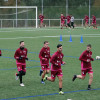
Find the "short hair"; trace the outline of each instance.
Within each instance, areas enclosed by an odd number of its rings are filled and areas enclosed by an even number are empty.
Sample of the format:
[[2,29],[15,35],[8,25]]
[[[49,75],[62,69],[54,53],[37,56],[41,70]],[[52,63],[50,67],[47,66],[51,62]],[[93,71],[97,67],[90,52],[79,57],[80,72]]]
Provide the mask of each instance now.
[[44,41],[44,44],[48,43],[48,41]]
[[92,47],[91,44],[89,44],[86,46],[91,48]]
[[58,48],[62,46],[62,44],[58,44],[57,47]]
[[23,42],[25,41],[20,41],[20,44]]

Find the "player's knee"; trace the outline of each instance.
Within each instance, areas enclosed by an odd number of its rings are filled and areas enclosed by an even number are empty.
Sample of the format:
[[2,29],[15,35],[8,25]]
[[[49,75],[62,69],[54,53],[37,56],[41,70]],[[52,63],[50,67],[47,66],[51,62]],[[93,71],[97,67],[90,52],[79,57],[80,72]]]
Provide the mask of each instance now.
[[56,80],[54,79],[50,80],[53,82]]
[[23,75],[26,75],[26,72],[23,71]]
[[90,79],[93,79],[93,75],[90,75]]
[[85,78],[85,76],[82,76],[82,80],[86,79]]

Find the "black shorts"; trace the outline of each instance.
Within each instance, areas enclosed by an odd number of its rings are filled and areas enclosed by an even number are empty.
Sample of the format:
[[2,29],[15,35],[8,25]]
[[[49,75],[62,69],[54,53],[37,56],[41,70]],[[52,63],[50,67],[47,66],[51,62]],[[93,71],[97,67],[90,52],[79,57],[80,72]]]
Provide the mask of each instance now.
[[74,22],[71,22],[71,26],[74,26]]
[[67,26],[70,27],[71,27],[69,22],[68,24],[67,22]]

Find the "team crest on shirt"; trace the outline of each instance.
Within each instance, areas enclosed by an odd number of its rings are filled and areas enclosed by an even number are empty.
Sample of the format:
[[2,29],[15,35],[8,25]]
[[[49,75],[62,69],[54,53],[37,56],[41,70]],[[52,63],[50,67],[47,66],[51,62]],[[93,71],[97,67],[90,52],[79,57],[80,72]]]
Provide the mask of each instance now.
[[26,51],[23,51],[24,54],[26,54]]
[[19,52],[22,53],[22,51]]

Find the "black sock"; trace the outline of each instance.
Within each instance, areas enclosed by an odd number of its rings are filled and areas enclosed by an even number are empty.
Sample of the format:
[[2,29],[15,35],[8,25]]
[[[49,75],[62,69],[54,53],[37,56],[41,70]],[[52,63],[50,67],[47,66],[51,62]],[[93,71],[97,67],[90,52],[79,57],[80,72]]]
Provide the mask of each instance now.
[[62,88],[59,88],[59,91],[62,91]]
[[88,85],[88,88],[91,88],[91,85]]
[[19,75],[20,83],[22,83],[22,72],[20,70]]
[[43,79],[40,80],[43,81]]

